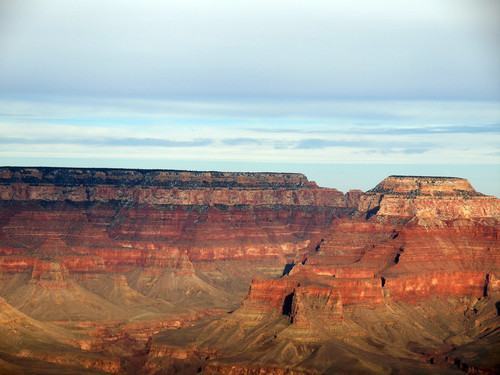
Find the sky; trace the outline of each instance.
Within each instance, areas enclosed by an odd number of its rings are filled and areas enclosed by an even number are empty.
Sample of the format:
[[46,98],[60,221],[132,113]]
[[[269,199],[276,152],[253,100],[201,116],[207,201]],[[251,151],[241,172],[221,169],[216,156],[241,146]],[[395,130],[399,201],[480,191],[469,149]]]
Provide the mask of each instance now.
[[0,165],[23,165],[301,172],[320,184],[346,190],[353,188],[369,189],[389,174],[451,175],[469,178],[477,190],[500,197],[500,2],[493,0],[362,0],[340,1],[244,0],[134,1],[0,0]]

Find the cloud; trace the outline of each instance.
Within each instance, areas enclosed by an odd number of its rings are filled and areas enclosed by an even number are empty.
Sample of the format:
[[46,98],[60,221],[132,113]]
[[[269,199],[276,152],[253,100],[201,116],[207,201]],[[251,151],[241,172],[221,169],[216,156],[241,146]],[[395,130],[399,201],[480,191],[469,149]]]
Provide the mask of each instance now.
[[477,125],[456,125],[436,126],[406,127],[387,127],[364,129],[350,129],[354,133],[358,132],[361,133],[370,134],[403,135],[422,135],[445,134],[483,134],[485,133],[500,134],[500,124],[481,124]]
[[[330,162],[375,164],[392,162],[405,163],[500,163],[498,155],[500,106],[497,102],[414,102],[370,101],[351,102],[341,101],[223,101],[117,100],[99,100],[84,98],[51,100],[0,100],[0,160],[53,157],[61,160],[97,158],[103,160],[111,158],[131,161],[153,159],[203,161],[212,160],[238,162],[287,162],[318,164]],[[372,114],[380,113],[388,120],[370,119]]]
[[434,149],[431,147],[423,147],[419,146],[407,147],[400,147],[395,146],[390,147],[374,149],[364,150],[365,153],[372,154],[386,155],[393,154],[419,155],[420,155]]
[[188,148],[210,146],[214,141],[210,139],[197,139],[181,141],[160,139],[146,138],[97,138],[93,139],[77,138],[25,138],[5,137],[0,140],[0,144],[23,145],[53,145],[58,144],[69,145],[92,146],[96,146],[119,147],[123,146],[130,147],[157,147],[180,148]]
[[499,2],[488,0],[420,0],[417,5],[413,0],[348,1],[301,0],[291,3],[286,0],[219,0],[215,3],[198,0],[153,1],[141,2],[130,0],[113,1],[87,0],[83,2],[31,0],[28,5],[24,0],[9,0],[0,3],[0,94],[21,96],[46,95],[141,98],[236,98],[243,100],[255,98],[377,99],[500,99]]
[[378,135],[422,135],[445,134],[483,134],[485,133],[500,134],[500,124],[493,124],[463,125],[442,125],[438,126],[432,125],[425,125],[418,127],[405,127],[399,123],[392,126],[380,125],[376,125],[360,127],[356,126],[345,127],[333,127],[330,129],[312,129],[290,128],[270,128],[266,129],[262,128],[248,128],[247,130],[255,132],[275,134],[289,134],[312,135],[320,135],[351,134]]
[[305,139],[300,141],[295,144],[294,148],[301,149],[320,149],[332,147],[355,147],[366,146],[368,142],[352,141],[331,140],[319,139]]
[[294,148],[298,149],[309,150],[316,149],[320,150],[330,148],[339,148],[337,147],[355,149],[364,154],[379,154],[381,155],[396,154],[417,155],[440,147],[429,142],[413,142],[409,141],[389,142],[383,139],[373,140],[355,140],[351,141],[339,140],[309,139],[305,139],[295,144]]
[[241,138],[223,139],[221,142],[222,144],[230,146],[237,146],[256,145],[262,145],[265,141],[266,140],[256,138],[252,138],[246,137],[248,138]]

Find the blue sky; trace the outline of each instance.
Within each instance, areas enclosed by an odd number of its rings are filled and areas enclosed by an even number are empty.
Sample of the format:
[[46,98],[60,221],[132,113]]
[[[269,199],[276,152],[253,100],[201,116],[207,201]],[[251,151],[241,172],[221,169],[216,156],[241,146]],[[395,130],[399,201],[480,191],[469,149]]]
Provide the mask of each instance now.
[[35,165],[289,171],[302,172],[324,186],[368,189],[389,173],[467,176],[480,191],[500,196],[500,3],[490,0],[284,1],[280,0],[154,1],[14,1],[0,2],[0,165]]

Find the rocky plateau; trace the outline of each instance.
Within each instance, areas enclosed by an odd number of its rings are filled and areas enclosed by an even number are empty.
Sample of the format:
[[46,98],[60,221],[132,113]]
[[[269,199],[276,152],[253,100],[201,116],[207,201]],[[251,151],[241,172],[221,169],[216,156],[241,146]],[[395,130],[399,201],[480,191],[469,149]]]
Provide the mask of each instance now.
[[299,173],[247,173],[28,167],[1,167],[0,180],[0,373],[15,374],[339,374],[500,374],[500,199],[476,192],[467,180],[453,177],[389,176],[367,193],[355,189],[346,193],[318,186]]

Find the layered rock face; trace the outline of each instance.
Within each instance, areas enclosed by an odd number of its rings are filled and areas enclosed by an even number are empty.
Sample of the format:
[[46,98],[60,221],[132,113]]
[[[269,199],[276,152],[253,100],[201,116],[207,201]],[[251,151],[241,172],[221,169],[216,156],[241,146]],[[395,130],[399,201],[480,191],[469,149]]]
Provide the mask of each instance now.
[[264,205],[325,206],[346,207],[347,203],[343,194],[334,189],[320,188],[301,174],[285,173],[241,173],[219,172],[202,172],[163,170],[78,169],[70,168],[11,168],[0,168],[0,199],[11,201],[27,201],[40,200],[44,201],[101,202],[117,201],[138,204],[169,205]]
[[301,174],[117,170],[42,168],[1,168],[0,173],[0,204],[2,208],[0,218],[0,269],[10,272],[27,272],[32,270],[36,259],[49,258],[62,264],[71,273],[106,272],[129,272],[137,268],[172,267],[188,273],[193,271],[190,262],[219,260],[277,258],[292,256],[307,246],[311,238],[329,225],[333,218],[352,212],[353,202],[337,190],[320,188]]
[[455,196],[459,195],[482,196],[482,194],[475,191],[471,184],[466,179],[454,177],[420,176],[390,176],[386,178],[374,188],[368,192],[368,194],[375,193],[387,195],[408,195],[421,196]]
[[476,192],[468,181],[459,178],[391,176],[366,193],[355,190],[346,193],[319,187],[301,174],[201,172],[46,168],[0,168],[0,318],[2,322],[0,346],[0,372],[72,373],[293,374],[346,373],[494,373],[499,371],[500,240],[499,236],[500,200]]
[[[310,246],[308,252],[290,262],[286,274],[278,279],[255,279],[241,307],[229,317],[211,323],[207,329],[196,332],[196,346],[203,348],[219,348],[219,356],[204,363],[209,373],[247,374],[256,373],[336,373],[340,372],[379,373],[401,372],[430,373],[464,370],[474,373],[493,373],[499,369],[498,352],[500,341],[497,331],[500,321],[498,315],[500,260],[500,200],[477,193],[466,180],[456,178],[391,176],[360,197],[357,212],[351,217],[335,219],[330,228]],[[209,332],[234,337],[237,346],[245,349],[235,352]],[[152,345],[168,345],[177,342],[177,334],[158,335]],[[193,354],[193,361],[204,362]]]
[[[306,288],[314,281],[333,290],[344,305],[363,303],[374,304],[381,303],[385,296],[395,300],[401,299],[407,301],[439,294],[448,295],[472,295],[478,297],[485,293],[487,279],[489,289],[495,288],[500,267],[499,221],[500,215],[500,199],[477,193],[466,180],[455,178],[407,177],[391,176],[361,197],[356,217],[337,219],[312,251],[302,259],[298,259],[286,279],[280,282],[289,285],[292,278],[298,284],[307,284],[296,287],[296,291]],[[274,289],[276,281],[272,281],[269,287]]]
[[387,178],[373,189],[364,194],[358,208],[360,212],[366,212],[368,216],[375,214],[379,216],[386,216],[404,218],[415,218],[422,221],[430,220],[434,222],[461,219],[488,218],[498,218],[499,202],[495,197],[485,196],[475,191],[467,180],[459,178],[435,177],[414,177],[392,176]]
[[[22,168],[0,167],[0,295],[10,307],[40,322],[48,322],[64,326],[69,341],[74,329],[88,331],[89,337],[76,340],[85,348],[104,350],[101,357],[108,358],[106,342],[121,343],[126,336],[135,343],[129,346],[144,348],[150,336],[162,329],[182,327],[204,317],[222,313],[237,306],[245,294],[252,277],[280,275],[287,262],[305,252],[312,241],[336,218],[351,214],[355,209],[356,195],[349,197],[334,189],[321,188],[301,174],[200,172],[157,170],[82,169],[74,168]],[[135,363],[134,354],[117,344],[119,353]],[[53,361],[65,362],[54,354]],[[113,366],[113,372],[124,370]]]

